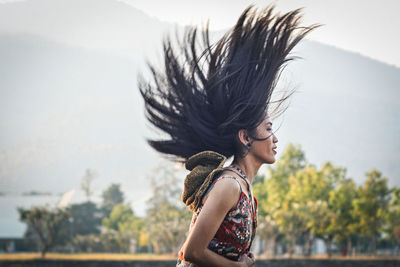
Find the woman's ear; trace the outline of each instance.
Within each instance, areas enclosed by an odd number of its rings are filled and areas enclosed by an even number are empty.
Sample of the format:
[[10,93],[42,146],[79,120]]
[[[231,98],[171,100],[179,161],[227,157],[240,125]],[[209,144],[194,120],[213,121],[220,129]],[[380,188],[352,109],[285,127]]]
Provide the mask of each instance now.
[[243,129],[240,129],[238,132],[238,137],[241,143],[245,146],[247,146],[247,145],[250,141],[250,139],[248,135],[247,130]]

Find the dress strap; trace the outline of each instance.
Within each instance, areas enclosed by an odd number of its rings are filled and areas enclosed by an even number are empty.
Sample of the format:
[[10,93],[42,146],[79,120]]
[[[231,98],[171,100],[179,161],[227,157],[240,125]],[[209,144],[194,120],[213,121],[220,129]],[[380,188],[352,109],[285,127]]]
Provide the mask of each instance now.
[[249,192],[251,187],[251,186],[248,180],[246,179],[248,178],[243,177],[243,174],[239,172],[238,171],[237,169],[230,167],[232,166],[228,166],[223,168],[225,170],[233,171],[239,175],[239,177],[245,181],[249,189]]
[[252,216],[255,216],[255,209],[254,198],[252,192],[252,187],[247,178],[243,176],[244,174],[240,169],[236,167],[234,168],[230,166],[226,166],[228,167],[224,167],[223,169],[227,169],[228,170],[233,171],[239,175],[239,177],[245,181],[247,185],[249,193],[249,199],[251,206],[252,212]]

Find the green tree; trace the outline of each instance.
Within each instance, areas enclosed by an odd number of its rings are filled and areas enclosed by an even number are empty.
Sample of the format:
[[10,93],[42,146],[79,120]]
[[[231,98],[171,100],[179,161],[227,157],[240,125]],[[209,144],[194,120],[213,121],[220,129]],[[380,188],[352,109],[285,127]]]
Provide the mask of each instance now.
[[87,202],[76,204],[71,205],[69,209],[71,215],[69,221],[71,233],[72,236],[79,235],[98,234],[100,231],[101,219],[102,215],[100,210],[97,207],[95,203],[88,201]]
[[120,184],[111,184],[102,194],[103,201],[102,205],[102,209],[104,213],[104,217],[108,217],[110,214],[115,205],[119,204],[124,202],[124,195],[120,188]]
[[313,166],[307,165],[306,167],[299,171],[294,175],[290,176],[289,180],[290,188],[288,192],[290,199],[296,202],[301,203],[307,203],[309,200],[314,201],[321,200],[328,201],[329,193],[332,189],[332,185],[330,181],[323,173],[319,171]]
[[63,228],[66,224],[68,220],[69,216],[69,211],[61,209],[57,209],[51,210],[45,207],[35,207],[30,209],[18,208],[18,210],[20,217],[20,221],[26,223],[28,227],[34,236],[33,236],[36,241],[41,252],[42,257],[45,257],[47,251],[60,241],[59,239],[61,235]]
[[311,232],[316,236],[324,239],[327,245],[327,252],[329,258],[332,254],[332,242],[335,237],[335,232],[333,227],[332,227],[335,222],[340,211],[334,209],[330,201],[330,194],[342,183],[346,180],[346,168],[336,166],[329,161],[323,163],[319,172],[321,178],[320,183],[316,188],[320,195],[319,196],[315,195],[313,201],[314,203],[311,214],[310,221]]
[[288,179],[290,175],[295,174],[299,170],[303,168],[307,165],[307,161],[305,156],[305,152],[302,149],[300,145],[296,144],[288,144],[285,148],[282,154],[276,164],[270,170],[271,177],[279,177]]
[[345,179],[346,173],[346,169],[334,166],[331,162],[324,162],[319,170],[309,164],[295,174],[290,176],[289,180],[290,188],[286,198],[297,205],[298,210],[302,215],[297,217],[304,219],[303,226],[304,228],[302,234],[305,239],[305,247],[304,251],[306,256],[311,255],[311,245],[314,238],[317,237],[324,239],[327,245],[328,256],[331,256],[331,245],[334,235],[332,231],[332,225],[335,219],[336,215],[331,206],[329,200],[329,195],[339,183]]
[[135,241],[138,246],[139,237],[144,224],[144,220],[136,216],[130,206],[122,203],[118,203],[120,204],[115,205],[109,217],[103,218],[102,224],[105,228],[111,230],[115,234],[117,242],[120,244],[120,248],[121,252],[127,252],[132,240],[136,240]]
[[127,205],[122,203],[118,203],[120,204],[115,205],[109,217],[107,217],[103,218],[102,223],[103,226],[109,229],[112,229],[117,231],[120,229],[120,225],[131,221],[134,216],[133,210]]
[[400,244],[400,188],[395,188],[391,191],[393,191],[393,197],[390,202],[389,205],[389,209],[385,217],[385,220],[384,233],[388,235],[388,239],[393,247],[398,247]]
[[352,246],[352,237],[356,236],[357,232],[357,217],[355,217],[354,208],[353,204],[357,196],[357,187],[355,183],[350,179],[342,179],[339,183],[335,190],[331,191],[329,195],[329,204],[335,216],[329,230],[333,235],[338,244],[347,240],[347,250],[351,252]]
[[144,220],[136,216],[130,206],[122,203],[115,205],[110,215],[110,216],[103,219],[102,224],[104,227],[118,231],[124,232],[127,231],[132,231],[138,233],[143,225]]
[[328,243],[330,242],[329,235],[326,237],[326,230],[332,218],[332,213],[328,211],[327,198],[329,192],[332,188],[332,184],[330,180],[322,171],[318,171],[315,167],[308,165],[295,174],[290,176],[289,181],[290,188],[285,198],[293,205],[289,206],[288,212],[295,214],[296,221],[289,221],[285,224],[294,224],[298,225],[290,227],[294,232],[286,232],[290,235],[293,235],[292,239],[297,238],[304,235],[305,239],[305,254],[310,256],[310,250],[312,241],[316,235],[317,236],[326,239]]
[[148,239],[152,244],[156,253],[165,252],[170,252],[177,253],[184,241],[188,230],[192,213],[185,207],[181,200],[181,190],[177,174],[177,170],[175,168],[162,165],[155,169],[154,173],[151,177],[151,181],[152,195],[148,202],[148,205],[146,213],[146,226],[145,228],[148,234]]
[[266,240],[268,242],[268,246],[264,253],[268,256],[274,256],[276,248],[276,242],[280,235],[279,227],[275,219],[272,215],[274,210],[273,207],[268,206],[269,204],[268,200],[269,194],[273,190],[268,188],[268,179],[266,179],[264,175],[257,175],[253,182],[253,190],[254,194],[258,201],[258,220],[257,233],[262,240]]
[[346,168],[336,166],[332,163],[328,161],[323,163],[320,171],[324,178],[325,179],[335,188],[337,188],[343,181],[347,179],[347,172]]
[[299,214],[292,210],[287,195],[290,188],[289,177],[295,174],[306,166],[306,159],[304,153],[299,145],[288,144],[277,162],[273,167],[269,168],[269,175],[268,179],[262,179],[254,184],[254,192],[259,204],[259,221],[258,234],[263,238],[267,239],[271,245],[270,248],[270,254],[274,255],[276,243],[277,239],[283,234],[288,240],[288,248],[291,252],[291,244],[295,243],[290,233],[294,231],[293,225],[289,225],[290,223],[297,224],[292,219],[299,219]]
[[302,150],[300,145],[289,144],[286,147],[281,156],[273,168],[269,168],[269,179],[267,180],[268,194],[269,195],[268,200],[269,203],[274,205],[278,203],[284,203],[286,195],[289,190],[289,177],[296,174],[297,172],[305,167],[307,163],[304,151]]
[[306,218],[303,208],[305,207],[300,206],[299,203],[287,201],[283,203],[281,207],[275,211],[274,216],[275,220],[278,224],[279,230],[286,238],[286,249],[290,257],[293,255],[296,242],[300,235],[304,233],[307,228],[306,222],[307,216]]
[[305,255],[310,257],[311,253],[310,248],[311,248],[311,244],[315,237],[318,237],[324,239],[326,243],[328,257],[332,256],[332,251],[331,247],[333,238],[333,234],[328,230],[334,219],[335,215],[329,206],[328,202],[325,200],[321,200],[311,201],[311,200],[306,203],[302,203],[302,209],[305,217],[307,228],[306,227],[305,237],[306,241],[305,246]]
[[354,203],[355,213],[360,219],[360,223],[359,227],[362,234],[372,239],[372,241],[370,250],[375,256],[377,239],[380,232],[384,224],[385,218],[387,215],[391,192],[387,185],[387,178],[383,177],[381,172],[375,169],[373,169],[366,173],[367,179],[363,186],[359,187],[358,192],[359,198],[355,199]]
[[331,255],[331,251],[330,246],[333,236],[329,229],[335,216],[329,204],[329,194],[337,183],[345,178],[345,169],[336,167],[331,163],[327,162],[322,165],[321,170],[317,170],[313,165],[308,165],[298,164],[304,162],[304,154],[298,152],[293,154],[293,149],[291,155],[297,155],[291,166],[287,183],[283,185],[287,187],[287,191],[277,190],[284,194],[283,201],[284,205],[280,206],[275,200],[270,207],[278,207],[272,213],[278,223],[281,232],[285,234],[287,241],[287,250],[291,256],[296,240],[304,239],[304,254],[308,256],[311,255],[311,245],[314,238],[319,237],[325,239],[328,249],[328,255]]

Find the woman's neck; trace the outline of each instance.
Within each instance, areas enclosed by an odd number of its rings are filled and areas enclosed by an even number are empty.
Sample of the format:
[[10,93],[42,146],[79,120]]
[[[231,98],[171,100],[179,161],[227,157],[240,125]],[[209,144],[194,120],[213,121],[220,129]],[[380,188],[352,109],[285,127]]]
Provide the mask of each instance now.
[[234,158],[232,165],[236,165],[238,167],[246,174],[248,181],[249,181],[251,185],[258,171],[262,164],[246,156],[246,157],[238,159]]

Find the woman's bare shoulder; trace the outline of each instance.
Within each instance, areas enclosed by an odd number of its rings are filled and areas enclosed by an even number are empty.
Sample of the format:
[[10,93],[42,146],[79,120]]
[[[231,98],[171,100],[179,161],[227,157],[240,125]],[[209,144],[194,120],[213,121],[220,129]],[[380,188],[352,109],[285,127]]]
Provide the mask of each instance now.
[[210,192],[204,197],[203,202],[206,203],[207,199],[210,198],[212,199],[212,202],[224,202],[228,205],[233,207],[236,203],[238,199],[241,189],[236,177],[230,174],[225,174],[223,173],[216,178],[217,180],[214,185]]

